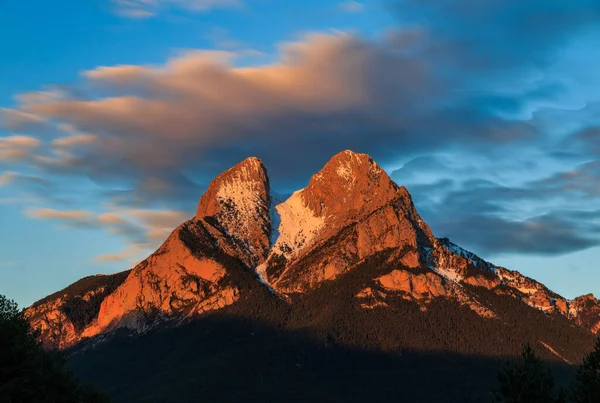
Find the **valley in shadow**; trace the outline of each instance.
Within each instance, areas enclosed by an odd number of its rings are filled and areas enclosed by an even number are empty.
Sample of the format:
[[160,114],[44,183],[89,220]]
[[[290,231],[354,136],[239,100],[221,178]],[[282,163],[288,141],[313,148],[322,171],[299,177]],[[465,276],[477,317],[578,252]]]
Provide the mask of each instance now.
[[[460,354],[444,351],[421,351],[405,349],[384,352],[343,346],[336,343],[334,334],[319,341],[303,331],[293,331],[230,315],[212,315],[178,327],[166,327],[133,337],[123,332],[102,343],[90,341],[71,351],[70,364],[76,375],[95,384],[110,394],[114,402],[321,402],[489,402],[493,400],[491,390],[505,358]],[[551,367],[560,383],[568,382],[574,370],[573,366],[551,361]]]

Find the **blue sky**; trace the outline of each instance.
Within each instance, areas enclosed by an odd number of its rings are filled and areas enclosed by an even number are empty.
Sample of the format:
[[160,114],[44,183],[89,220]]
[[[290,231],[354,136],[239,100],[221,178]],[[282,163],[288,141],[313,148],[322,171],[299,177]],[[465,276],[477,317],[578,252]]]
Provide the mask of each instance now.
[[492,261],[536,278],[567,297],[600,291],[597,261],[600,256],[600,129],[600,77],[594,71],[600,60],[600,6],[594,1],[533,0],[528,2],[491,0],[480,5],[467,0],[328,1],[222,0],[122,0],[62,1],[60,7],[44,1],[5,1],[0,23],[0,106],[0,292],[26,305],[84,276],[125,270],[156,248],[174,226],[193,215],[197,200],[213,175],[252,154],[265,160],[275,189],[283,193],[298,188],[336,152],[346,149],[370,153],[396,180],[411,191],[419,210],[438,236],[445,236]]

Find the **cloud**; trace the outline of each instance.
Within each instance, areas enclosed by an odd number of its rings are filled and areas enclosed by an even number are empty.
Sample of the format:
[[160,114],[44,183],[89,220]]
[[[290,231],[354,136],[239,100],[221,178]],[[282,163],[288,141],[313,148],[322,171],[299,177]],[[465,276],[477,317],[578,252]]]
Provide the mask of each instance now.
[[219,8],[239,7],[241,4],[240,0],[111,0],[116,14],[126,18],[143,19],[153,17],[162,12],[171,8],[197,12],[205,12],[212,9]]
[[43,220],[57,220],[65,223],[69,227],[90,227],[96,224],[94,217],[90,212],[78,210],[63,211],[47,208],[39,208],[35,209],[30,209],[25,214],[31,218]]
[[65,229],[75,228],[84,229],[98,229],[103,230],[112,235],[121,236],[128,244],[122,252],[106,254],[95,258],[96,261],[111,262],[127,260],[144,253],[148,254],[158,247],[175,228],[189,218],[184,214],[178,211],[137,209],[117,209],[113,211],[98,214],[85,210],[58,210],[50,208],[29,208],[25,212],[28,217],[41,220],[52,220],[62,223]]
[[520,67],[524,64],[540,66],[553,62],[557,56],[555,52],[579,34],[584,34],[590,28],[596,28],[600,18],[600,4],[595,0],[578,0],[568,3],[561,0],[530,0],[526,2],[515,0],[490,0],[483,2],[468,0],[395,0],[396,15],[402,23],[416,24],[425,29],[438,40],[443,40],[458,52],[455,61],[471,70],[483,70]]
[[[536,179],[524,177],[519,178],[519,172],[511,174],[516,182],[512,184],[501,184],[491,178],[486,172],[501,171],[503,162],[491,161],[487,167],[481,162],[478,170],[469,172],[468,166],[472,161],[441,165],[433,155],[411,161],[398,171],[397,177],[414,164],[418,165],[427,164],[437,176],[437,180],[426,184],[415,183],[407,186],[424,218],[438,236],[448,237],[463,246],[487,256],[506,254],[527,254],[552,256],[579,251],[600,245],[600,211],[589,209],[600,202],[600,163],[596,161],[584,163],[566,171],[561,170]],[[423,174],[422,169],[418,169],[419,176]],[[410,180],[410,176],[402,175]]]
[[366,6],[362,3],[357,1],[351,1],[346,1],[339,4],[339,7],[341,11],[348,13],[360,13],[364,11],[365,7]]
[[246,47],[246,46],[243,42],[236,40],[232,38],[231,33],[228,29],[221,27],[213,27],[206,36],[207,39],[212,42],[215,47],[219,49],[228,49],[232,50],[239,49]]
[[7,108],[0,108],[0,121],[2,124],[2,126],[10,130],[14,128],[27,129],[36,129],[44,125],[46,122],[44,118],[40,116],[30,113],[24,112],[19,110]]
[[497,255],[510,253],[554,256],[587,249],[591,247],[600,245],[600,212],[589,212],[588,216],[593,215],[596,221],[584,223],[579,216],[582,212],[555,211],[544,215],[533,217],[523,221],[514,221],[484,214],[472,214],[467,212],[457,215],[452,219],[444,219],[436,225],[438,232],[446,235],[451,234],[453,239],[476,250],[481,254]]
[[105,254],[95,257],[94,260],[95,262],[106,263],[111,263],[127,261],[133,259],[140,254],[144,250],[134,245],[124,248],[121,252]]
[[[335,153],[345,148],[368,153],[384,166],[402,167],[391,174],[401,182],[407,181],[427,219],[445,235],[459,234],[457,240],[496,253],[517,252],[516,243],[478,240],[466,230],[477,218],[508,238],[546,236],[548,248],[563,252],[595,244],[595,227],[567,240],[551,230],[534,230],[552,224],[569,236],[580,225],[579,217],[565,210],[588,211],[584,203],[597,198],[599,186],[596,143],[592,109],[574,111],[588,100],[570,84],[575,78],[554,69],[567,44],[577,40],[582,32],[594,30],[600,21],[597,1],[579,0],[568,6],[557,0],[493,0],[482,2],[467,0],[398,0],[396,4],[401,25],[372,38],[338,32],[308,34],[293,42],[280,44],[269,63],[248,65],[238,44],[228,44],[227,33],[217,33],[212,40],[226,51],[189,50],[161,64],[101,66],[82,73],[82,81],[70,87],[53,87],[19,96],[2,123],[13,131],[29,134],[33,123],[51,126],[48,146],[26,161],[35,173],[72,187],[76,177],[99,204],[111,203],[117,216],[94,217],[96,227],[114,231],[140,245],[159,235],[150,235],[150,223],[126,210],[192,211],[204,187],[215,175],[252,154],[264,159],[274,188],[284,192],[298,188]],[[217,3],[149,1],[120,2],[124,9],[145,16],[174,7],[199,10]],[[520,253],[549,253],[523,238]]]
[[83,134],[79,135],[58,138],[52,141],[52,145],[58,148],[70,148],[82,146],[88,146],[94,144],[97,140],[96,136],[89,134]]
[[0,162],[11,162],[28,158],[32,156],[32,152],[40,146],[41,142],[39,139],[32,137],[16,135],[14,136],[0,137]]
[[[270,168],[274,183],[300,183],[342,147],[370,153],[380,160],[393,159],[399,152],[410,153],[430,148],[434,143],[437,148],[463,146],[477,148],[489,144],[500,145],[532,140],[538,134],[530,122],[498,117],[496,112],[507,107],[480,94],[474,99],[469,95],[456,95],[451,82],[446,82],[432,70],[436,66],[413,44],[421,38],[417,32],[394,32],[374,41],[347,34],[311,34],[299,41],[281,45],[278,59],[274,63],[252,67],[235,67],[234,62],[241,56],[231,51],[205,51],[189,52],[160,66],[123,65],[97,68],[84,73],[90,86],[107,90],[112,95],[87,99],[68,95],[27,98],[19,110],[95,135],[100,140],[85,156],[84,171],[91,177],[126,177],[140,185],[150,178],[166,178],[190,172],[203,172],[209,177],[251,154],[264,158]],[[530,101],[521,94],[510,102],[511,111]],[[81,160],[73,159],[74,169],[81,171]],[[450,98],[455,101],[452,107],[444,106]],[[189,178],[193,182],[206,178]]]
[[395,180],[404,183],[408,180],[414,179],[415,177],[429,173],[438,173],[438,172],[449,168],[449,163],[439,156],[427,155],[414,158],[404,164],[401,168],[397,169],[390,173],[390,176]]
[[0,197],[0,204],[18,204],[22,205],[26,204],[32,200],[42,198],[46,200],[56,200],[60,197],[56,192],[56,187],[54,183],[47,178],[35,175],[22,173],[13,171],[0,172],[0,190],[7,190],[6,197]]

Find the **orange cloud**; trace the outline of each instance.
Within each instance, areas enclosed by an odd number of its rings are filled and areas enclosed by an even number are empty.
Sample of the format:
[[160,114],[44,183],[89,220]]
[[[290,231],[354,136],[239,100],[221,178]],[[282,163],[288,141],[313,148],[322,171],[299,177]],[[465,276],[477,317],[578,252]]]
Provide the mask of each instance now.
[[15,161],[28,158],[32,156],[32,152],[40,146],[41,142],[40,140],[34,137],[16,135],[14,136],[4,137],[0,138],[0,161]]
[[126,209],[117,208],[113,211],[99,214],[84,210],[58,210],[50,208],[34,208],[24,211],[28,217],[36,219],[57,221],[64,224],[65,228],[76,228],[103,229],[110,234],[124,237],[128,245],[123,251],[99,256],[94,260],[106,262],[112,262],[126,260],[140,254],[148,253],[157,248],[175,228],[189,218],[181,212],[172,210]]

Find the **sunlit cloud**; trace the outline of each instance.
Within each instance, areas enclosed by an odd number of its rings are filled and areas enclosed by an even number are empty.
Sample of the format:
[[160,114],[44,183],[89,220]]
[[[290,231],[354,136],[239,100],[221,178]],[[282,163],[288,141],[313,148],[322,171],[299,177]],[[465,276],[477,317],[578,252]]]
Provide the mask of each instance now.
[[34,137],[15,135],[14,136],[0,137],[0,162],[10,162],[29,158],[36,149],[40,147],[41,141]]
[[[210,39],[219,50],[189,50],[161,63],[100,66],[81,73],[82,80],[69,87],[50,87],[18,96],[13,108],[3,110],[3,127],[38,139],[38,145],[16,153],[15,144],[5,146],[5,160],[28,164],[22,171],[49,178],[73,193],[89,191],[95,204],[112,207],[78,218],[82,224],[123,236],[128,243],[146,250],[186,217],[180,211],[191,211],[211,177],[252,154],[264,159],[274,188],[286,191],[305,185],[307,178],[335,153],[345,148],[370,154],[385,167],[402,167],[394,176],[401,184],[408,183],[420,210],[440,233],[458,236],[457,240],[490,253],[565,253],[595,245],[597,227],[581,224],[581,216],[567,211],[567,207],[587,215],[590,209],[572,200],[596,200],[600,194],[598,169],[591,161],[598,158],[596,123],[592,126],[593,104],[588,104],[586,119],[573,111],[573,90],[568,77],[553,75],[553,61],[561,56],[564,44],[574,40],[580,31],[597,28],[599,3],[585,0],[564,11],[560,0],[537,0],[530,2],[490,0],[473,9],[468,1],[451,2],[398,0],[400,27],[371,38],[337,31],[306,34],[295,41],[279,44],[267,62],[246,67],[244,45],[233,40],[227,31],[215,29]],[[184,2],[147,0],[114,2],[117,8],[133,17],[149,17],[171,9],[202,11],[238,2]],[[490,230],[519,241],[523,248],[489,237],[486,243],[467,230],[477,217]],[[464,166],[434,157],[440,152],[457,155],[463,160],[487,159],[490,174],[485,176],[477,165]],[[2,179],[7,187],[26,183],[17,164]],[[365,4],[353,1],[337,4],[347,12],[360,12]],[[534,25],[540,10],[549,10],[547,26]],[[37,217],[67,223],[70,217],[53,216],[47,211]],[[50,127],[47,138],[30,129],[37,124]],[[516,156],[531,152],[532,158],[515,168]],[[531,240],[545,235],[546,249],[535,246]],[[438,181],[419,184],[411,180],[426,175]],[[552,170],[532,168],[538,160],[553,166]],[[110,259],[133,254],[128,248],[111,255]],[[74,178],[82,180],[85,190],[74,189]],[[498,24],[490,20],[495,11],[502,11]],[[576,122],[572,130],[563,129],[569,120]],[[511,175],[523,180],[509,183]],[[501,34],[514,25],[508,37]],[[546,230],[553,224],[560,232]],[[156,211],[172,212],[158,217]]]
[[95,258],[95,261],[109,262],[124,261],[143,253],[147,254],[158,247],[175,228],[189,217],[181,212],[165,210],[121,209],[99,214],[84,210],[60,210],[49,208],[29,208],[24,212],[28,217],[40,220],[51,220],[61,223],[64,229],[78,228],[83,229],[101,229],[112,235],[121,236],[128,244],[122,252],[105,254]]

